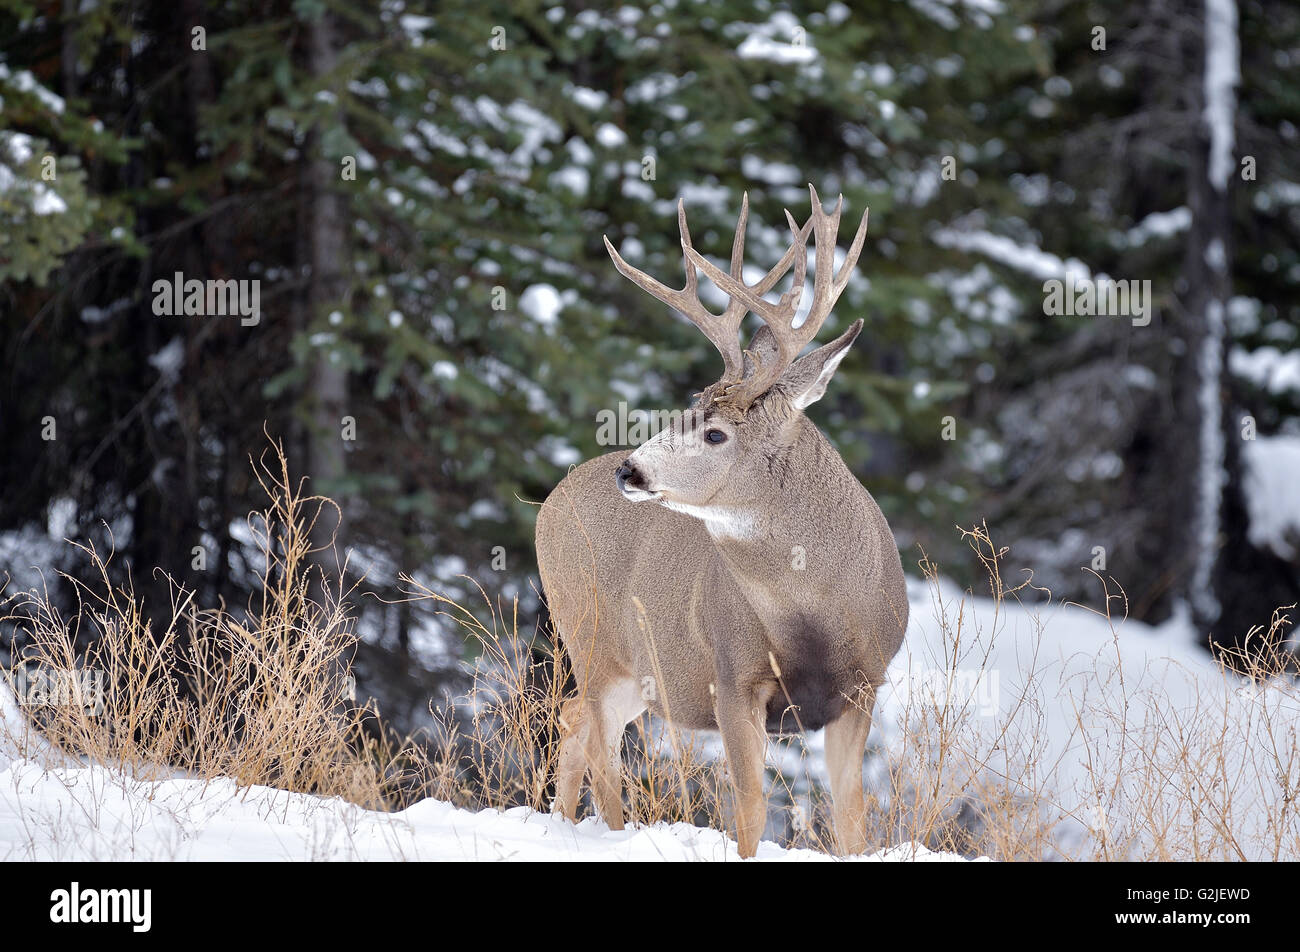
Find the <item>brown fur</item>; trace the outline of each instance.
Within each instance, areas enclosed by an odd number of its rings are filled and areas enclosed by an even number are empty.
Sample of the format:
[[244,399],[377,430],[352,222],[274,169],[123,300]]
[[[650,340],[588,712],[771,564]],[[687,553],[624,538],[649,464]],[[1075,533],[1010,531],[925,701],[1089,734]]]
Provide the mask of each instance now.
[[[612,476],[626,454],[613,452],[581,464],[558,485],[539,511],[536,538],[544,594],[578,682],[578,694],[565,712],[570,732],[561,760],[557,807],[573,819],[583,766],[591,767],[598,809],[613,829],[622,827],[621,790],[615,768],[623,729],[645,709],[687,728],[722,728],[729,757],[737,746],[743,763],[732,763],[733,776],[750,802],[739,811],[751,818],[740,837],[741,855],[753,855],[761,829],[762,736],[766,727],[818,729],[828,724],[827,749],[841,850],[863,849],[861,767],[874,692],[902,641],[908,610],[902,569],[894,539],[877,505],[810,421],[798,413],[790,446],[777,448],[732,489],[738,499],[762,502],[766,525],[750,540],[713,539],[702,520],[651,503],[626,501]],[[628,689],[636,700],[613,712],[606,699]],[[804,549],[805,569],[794,569],[796,544]],[[783,675],[778,683],[768,652]]]
[[[865,213],[839,274],[833,273],[834,249],[843,202],[828,216],[811,186],[812,218],[799,229],[787,211],[794,242],[781,261],[754,286],[741,279],[748,200],[743,201],[728,275],[713,267],[692,248],[683,204],[678,217],[687,271],[686,287],[674,291],[628,265],[605,239],[619,273],[695,321],[724,357],[724,377],[701,393],[697,407],[628,456],[613,452],[577,467],[553,491],[538,513],[536,543],[542,583],[555,626],[577,678],[577,692],[561,712],[564,731],[557,772],[556,808],[574,820],[584,772],[588,772],[596,806],[613,830],[623,826],[620,754],[624,726],[647,709],[677,725],[721,730],[736,796],[737,838],[741,856],[754,856],[765,822],[763,772],[767,732],[825,729],[837,846],[845,853],[865,850],[862,763],[876,690],[903,638],[909,609],[897,546],[880,509],[802,410],[818,398],[863,326],[859,319],[837,339],[798,358],[833,308],[863,245]],[[696,300],[698,267],[732,298],[723,315],[713,315]],[[811,231],[818,246],[811,304],[803,324],[793,327],[807,268],[805,242]],[[747,307],[765,322],[743,353],[736,337]],[[793,287],[774,305],[761,298],[793,264]]]

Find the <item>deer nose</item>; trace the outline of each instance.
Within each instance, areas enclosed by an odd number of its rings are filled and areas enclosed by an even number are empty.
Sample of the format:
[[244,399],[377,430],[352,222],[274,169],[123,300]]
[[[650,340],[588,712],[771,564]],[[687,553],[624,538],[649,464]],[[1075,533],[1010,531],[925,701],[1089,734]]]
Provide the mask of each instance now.
[[633,488],[639,488],[635,484],[640,481],[640,476],[636,469],[630,465],[626,461],[616,469],[615,474],[616,481],[619,491],[624,491],[629,480],[634,484]]

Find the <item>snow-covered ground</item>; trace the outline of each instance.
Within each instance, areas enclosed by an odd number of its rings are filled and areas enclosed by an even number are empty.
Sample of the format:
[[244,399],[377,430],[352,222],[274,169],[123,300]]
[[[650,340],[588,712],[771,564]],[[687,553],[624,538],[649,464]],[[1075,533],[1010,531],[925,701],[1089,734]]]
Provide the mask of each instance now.
[[[938,710],[946,710],[962,770],[1000,777],[1009,791],[1033,797],[1055,824],[1056,851],[1072,855],[1094,855],[1119,842],[1142,852],[1156,841],[1175,858],[1300,858],[1300,818],[1288,807],[1300,785],[1300,690],[1291,682],[1252,683],[1216,665],[1196,637],[1185,611],[1159,627],[1105,616],[1094,608],[1068,604],[1032,605],[1033,590],[1022,593],[1027,604],[971,597],[946,581],[934,584],[908,579],[912,614],[907,641],[891,666],[889,683],[879,695],[877,721],[885,747],[897,756],[925,757]],[[1111,585],[1111,612],[1118,617],[1124,604]],[[1098,582],[1097,607],[1105,602]]]
[[[199,860],[203,861],[336,860],[708,861],[739,860],[734,839],[718,831],[682,824],[633,825],[616,833],[592,817],[577,824],[526,808],[472,812],[430,799],[397,813],[374,812],[343,801],[263,787],[241,788],[227,778],[208,781],[180,777],[140,780],[112,767],[86,765],[51,750],[25,729],[10,689],[0,681],[0,861]],[[856,861],[961,861],[963,857],[931,851],[917,844],[901,844]],[[764,841],[755,858],[760,861],[827,861],[833,858],[811,849],[786,849]]]
[[[872,743],[898,757],[924,759],[936,712],[945,710],[956,739],[956,757],[975,770],[1003,776],[1012,790],[1036,798],[1053,817],[1062,849],[1130,835],[1140,837],[1153,801],[1167,827],[1206,802],[1196,785],[1232,784],[1230,823],[1243,852],[1260,854],[1285,783],[1300,787],[1300,765],[1269,763],[1269,747],[1300,723],[1300,703],[1293,689],[1252,687],[1215,667],[1181,619],[1156,628],[1136,623],[1115,624],[1078,606],[1027,607],[972,597],[949,584],[912,581],[910,632],[879,701]],[[475,813],[430,800],[394,814],[377,813],[344,802],[265,788],[238,789],[231,780],[135,780],[112,768],[56,761],[37,744],[5,748],[0,729],[0,859],[316,860],[321,859],[504,860],[737,860],[732,837],[683,824],[637,826],[615,833],[593,818],[574,824],[523,808]],[[906,842],[868,858],[872,860],[957,860]],[[829,858],[811,850],[787,850],[765,841],[757,859],[807,861]],[[0,728],[18,724],[12,697],[0,694]],[[821,770],[820,736],[812,736],[803,769]],[[930,726],[917,734],[918,712],[928,712]],[[1155,790],[1141,778],[1159,776]]]
[[[394,814],[370,811],[346,802],[262,787],[240,788],[231,780],[137,780],[105,766],[54,765],[39,743],[28,746],[27,757],[0,739],[0,860],[203,860],[207,861],[332,860],[716,861],[739,860],[734,840],[718,831],[681,824],[635,825],[616,833],[592,817],[576,824],[525,808],[472,812],[430,799]],[[962,858],[904,843],[859,861],[942,861]],[[831,857],[812,850],[788,850],[764,841],[756,858],[761,861],[828,861]],[[7,688],[0,688],[0,714],[12,726],[18,714]]]
[[[347,803],[259,787],[241,790],[231,781],[168,780],[159,782],[133,782],[103,768],[47,769],[20,761],[0,774],[0,858],[11,860],[331,860],[718,861],[739,859],[732,839],[719,832],[683,824],[638,826],[614,833],[593,817],[575,824],[523,807],[474,813],[429,799],[396,814],[374,813]],[[907,844],[869,857],[871,861],[897,861],[961,859]],[[759,849],[757,860],[816,861],[832,858],[813,850],[786,850],[766,841]]]

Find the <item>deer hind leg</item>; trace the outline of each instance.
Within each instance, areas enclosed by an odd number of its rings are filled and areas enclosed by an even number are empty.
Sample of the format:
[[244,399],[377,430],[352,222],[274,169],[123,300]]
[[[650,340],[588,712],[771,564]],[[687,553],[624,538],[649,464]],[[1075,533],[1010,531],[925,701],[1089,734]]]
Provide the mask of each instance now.
[[571,698],[563,704],[560,715],[561,727],[565,731],[557,758],[555,799],[553,809],[572,822],[576,822],[582,783],[586,767],[586,742],[589,726],[582,698]]
[[616,682],[604,691],[599,699],[572,698],[563,705],[560,716],[565,735],[558,754],[556,773],[556,793],[553,809],[572,821],[576,821],[584,775],[589,775],[593,801],[599,815],[612,830],[623,830],[622,779],[621,751],[623,734],[627,724],[647,708],[630,679]]
[[611,830],[621,830],[625,827],[622,797],[622,742],[626,726],[647,708],[633,678],[623,678],[611,684],[603,693],[599,703],[590,706],[587,713],[589,728],[585,740],[585,751],[593,798],[597,810]]
[[825,731],[825,754],[833,801],[833,823],[837,852],[841,855],[863,853],[867,847],[865,827],[865,797],[863,777],[863,758],[870,729],[875,696],[875,686],[866,685],[838,719],[828,724]]
[[767,702],[775,691],[775,685],[767,684],[748,690],[724,689],[719,685],[716,714],[723,741],[734,793],[738,848],[741,858],[753,858],[766,825],[766,800],[764,792],[765,763],[767,742],[766,721]]

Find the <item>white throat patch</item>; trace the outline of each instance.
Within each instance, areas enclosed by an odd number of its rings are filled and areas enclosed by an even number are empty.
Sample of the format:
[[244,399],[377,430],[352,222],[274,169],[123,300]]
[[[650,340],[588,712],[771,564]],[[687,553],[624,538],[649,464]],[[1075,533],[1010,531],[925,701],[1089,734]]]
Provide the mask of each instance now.
[[752,514],[741,510],[722,507],[700,506],[672,501],[665,499],[661,501],[665,507],[699,519],[704,522],[707,530],[714,539],[728,539],[743,540],[753,535],[755,530],[755,520]]

